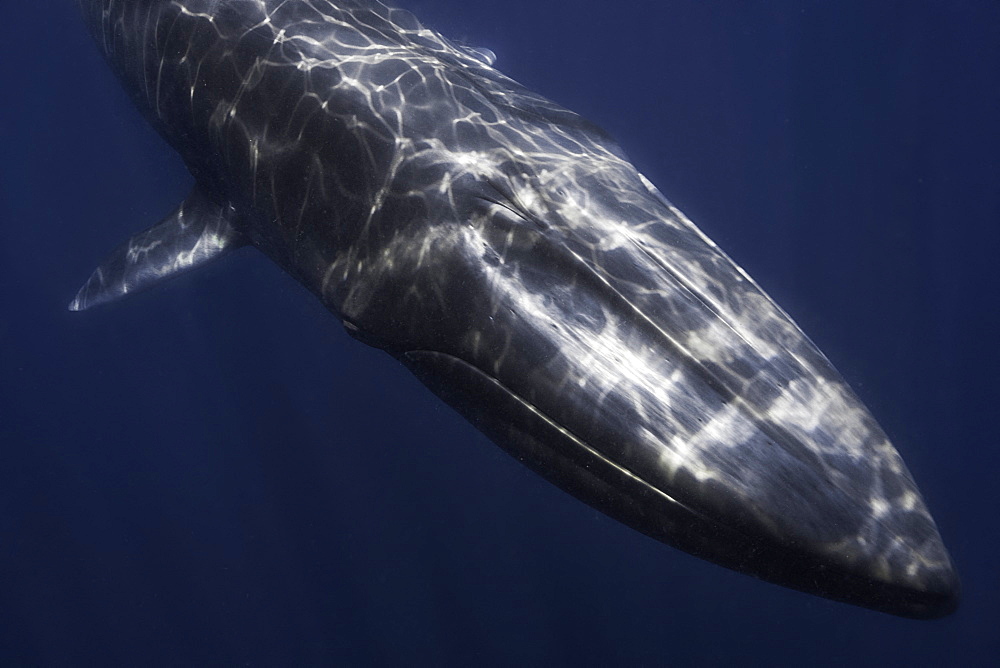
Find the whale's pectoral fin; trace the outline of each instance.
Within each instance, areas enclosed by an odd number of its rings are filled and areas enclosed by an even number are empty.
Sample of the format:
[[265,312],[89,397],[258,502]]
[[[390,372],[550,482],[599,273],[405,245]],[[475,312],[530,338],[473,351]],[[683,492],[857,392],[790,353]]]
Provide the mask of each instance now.
[[159,223],[132,237],[112,252],[97,268],[69,305],[70,310],[79,311],[146,289],[158,282],[197,267],[231,250],[246,245],[247,241],[232,225],[236,213],[230,206],[221,206],[210,199],[196,186],[186,200],[173,212]]

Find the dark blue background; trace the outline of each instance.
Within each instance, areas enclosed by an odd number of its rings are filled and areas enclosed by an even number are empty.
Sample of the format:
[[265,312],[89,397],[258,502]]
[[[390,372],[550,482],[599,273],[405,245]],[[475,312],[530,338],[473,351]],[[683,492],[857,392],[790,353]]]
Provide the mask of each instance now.
[[65,306],[99,260],[123,239],[160,218],[186,194],[191,182],[177,156],[139,118],[91,43],[73,4],[65,0],[3,1],[0,121],[0,665],[370,664],[731,665],[737,663],[851,666],[987,665],[1000,654],[998,379],[1000,168],[1000,4],[993,2],[654,1],[604,2],[414,0],[407,6],[447,35],[496,50],[502,71],[607,127],[646,174],[784,306],[840,368],[890,433],[918,480],[963,577],[966,595],[958,614],[937,622],[908,621],[795,593],[715,567],[652,541],[598,514],[522,468],[441,403],[387,355],[349,339],[315,299],[258,253],[247,249],[193,275],[108,308],[70,314]]

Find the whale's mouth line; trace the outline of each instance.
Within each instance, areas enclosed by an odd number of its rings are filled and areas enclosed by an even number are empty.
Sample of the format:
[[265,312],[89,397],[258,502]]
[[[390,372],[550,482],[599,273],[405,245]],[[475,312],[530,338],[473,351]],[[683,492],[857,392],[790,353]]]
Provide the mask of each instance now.
[[552,418],[545,412],[513,390],[494,376],[481,369],[476,365],[450,353],[427,349],[418,349],[405,352],[402,356],[421,355],[432,356],[462,366],[478,375],[483,380],[493,385],[494,389],[502,393],[532,415],[557,432],[580,450],[621,475],[635,482],[645,490],[657,496],[666,502],[679,508],[702,521],[718,525],[733,533],[737,533],[749,538],[744,532],[722,521],[716,517],[710,517],[682,502],[648,481],[628,467],[611,459],[571,430]]

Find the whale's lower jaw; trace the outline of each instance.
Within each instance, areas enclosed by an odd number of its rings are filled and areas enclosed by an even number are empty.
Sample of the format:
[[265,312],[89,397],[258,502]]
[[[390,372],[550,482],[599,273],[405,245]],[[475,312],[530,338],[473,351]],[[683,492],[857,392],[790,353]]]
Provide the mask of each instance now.
[[411,351],[398,358],[426,385],[516,459],[568,493],[621,522],[653,538],[719,565],[789,588],[894,615],[917,619],[932,619],[948,615],[958,607],[959,583],[950,565],[920,581],[896,582],[838,564],[827,551],[757,532],[740,516],[712,518],[682,503],[643,479],[640,472],[631,471],[608,459],[493,378],[473,366],[449,354],[427,351]]

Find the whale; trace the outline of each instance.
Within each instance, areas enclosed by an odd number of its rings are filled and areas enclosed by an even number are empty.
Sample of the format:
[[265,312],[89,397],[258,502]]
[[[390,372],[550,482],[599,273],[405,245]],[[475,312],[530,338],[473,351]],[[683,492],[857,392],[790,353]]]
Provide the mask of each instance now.
[[896,448],[841,375],[785,312],[646,178],[605,130],[501,74],[493,51],[447,39],[407,11],[368,0],[77,0],[96,44],[142,114],[181,156],[196,185],[171,214],[125,241],[102,261],[68,306],[75,312],[118,300],[252,245],[313,293],[354,339],[386,351],[509,454],[569,494],[658,541],[733,570],[806,593],[903,617],[932,620],[954,612],[960,599],[960,581],[936,524]]

